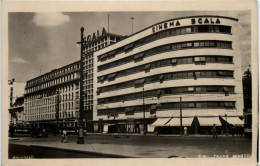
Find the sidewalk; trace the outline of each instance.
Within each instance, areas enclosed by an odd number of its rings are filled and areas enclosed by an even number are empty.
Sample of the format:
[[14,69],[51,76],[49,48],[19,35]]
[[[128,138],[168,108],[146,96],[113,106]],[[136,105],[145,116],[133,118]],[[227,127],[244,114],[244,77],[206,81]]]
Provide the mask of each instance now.
[[10,140],[9,143],[14,144],[30,146],[35,146],[45,148],[53,148],[59,150],[65,150],[89,153],[97,153],[109,155],[116,155],[122,157],[161,158],[167,158],[171,156],[178,157],[197,157],[200,155],[208,155],[210,158],[217,154],[227,154],[231,156],[237,154],[251,153],[251,140],[246,138],[233,138],[229,136],[220,136],[219,139],[213,139],[211,135],[196,136],[186,136],[180,137],[179,135],[175,135],[170,137],[167,135],[158,136],[149,135],[145,136],[141,135],[122,135],[90,133],[85,136],[85,144],[77,144],[77,136],[68,136],[68,143],[61,143],[61,136],[55,136],[57,137],[50,136],[47,138],[39,138],[21,137],[20,140]]

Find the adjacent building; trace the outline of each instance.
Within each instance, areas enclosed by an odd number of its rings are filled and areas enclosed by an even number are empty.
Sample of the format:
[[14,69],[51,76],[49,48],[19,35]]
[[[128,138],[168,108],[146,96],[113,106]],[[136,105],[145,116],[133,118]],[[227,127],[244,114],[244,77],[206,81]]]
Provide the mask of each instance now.
[[[80,42],[81,44],[81,60],[83,68],[83,77],[82,81],[83,81],[82,85],[83,93],[82,97],[83,99],[83,109],[82,107],[83,115],[83,120],[86,122],[88,131],[92,131],[93,125],[92,126],[93,114],[93,79],[94,75],[93,74],[93,68],[94,60],[93,53],[117,42],[123,39],[124,38],[123,36],[105,32],[107,31],[103,27],[101,35],[98,30],[97,33],[93,33],[93,35],[88,35],[82,39],[84,39],[85,40]],[[82,34],[84,32],[84,28],[83,27],[83,31]]]
[[240,119],[243,115],[243,92],[242,87],[241,60],[238,55],[238,45],[236,42],[235,25],[239,19],[220,16],[204,16],[196,16],[177,18],[161,22],[146,28],[132,35],[121,41],[95,52],[93,58],[94,64],[93,90],[94,94],[93,103],[93,120],[95,132],[141,132],[152,131],[156,128],[169,133],[180,133],[180,125],[190,133],[210,133],[210,130],[215,123],[222,131],[227,131],[228,125],[240,125],[244,122]]
[[24,107],[25,121],[32,124],[35,124],[39,127],[43,127],[44,124],[50,127],[58,123],[59,126],[70,127],[77,127],[77,120],[79,112],[79,73],[80,61],[78,61],[62,67],[51,71],[38,77],[32,79],[26,82],[25,92],[24,97]]
[[23,113],[24,107],[24,99],[23,97],[24,93],[25,83],[21,82],[17,82],[13,79],[11,80],[9,80],[9,87],[8,91],[9,99],[9,124],[19,125],[24,123],[24,111]]

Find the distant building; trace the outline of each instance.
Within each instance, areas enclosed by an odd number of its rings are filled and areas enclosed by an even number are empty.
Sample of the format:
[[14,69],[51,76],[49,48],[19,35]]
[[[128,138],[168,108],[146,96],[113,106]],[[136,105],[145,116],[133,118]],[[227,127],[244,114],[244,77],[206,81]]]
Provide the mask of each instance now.
[[9,123],[12,124],[23,123],[24,119],[23,114],[23,103],[24,105],[23,97],[24,93],[25,83],[20,82],[16,82],[13,78],[13,80],[9,80],[9,87],[8,91],[9,101]]
[[241,66],[241,59],[239,59],[238,45],[234,40],[237,34],[234,34],[233,29],[238,20],[234,18],[219,16],[194,16],[190,17],[177,18],[161,22],[146,28],[134,34],[123,40],[94,53],[94,76],[94,85],[93,90],[95,93],[93,101],[94,109],[93,113],[94,127],[95,132],[122,132],[120,131],[133,132],[154,131],[155,126],[168,133],[180,133],[180,118],[182,121],[182,126],[188,127],[188,133],[210,133],[213,124],[215,124],[224,131],[226,125],[240,125],[244,123],[240,119],[243,115],[242,75],[241,69],[234,66]]
[[24,109],[25,117],[25,121],[29,123],[33,123],[39,126],[46,124],[52,125],[58,122],[59,126],[73,127],[77,126],[77,121],[79,110],[79,61],[73,63],[54,70],[26,82],[25,93],[24,98],[25,104]]

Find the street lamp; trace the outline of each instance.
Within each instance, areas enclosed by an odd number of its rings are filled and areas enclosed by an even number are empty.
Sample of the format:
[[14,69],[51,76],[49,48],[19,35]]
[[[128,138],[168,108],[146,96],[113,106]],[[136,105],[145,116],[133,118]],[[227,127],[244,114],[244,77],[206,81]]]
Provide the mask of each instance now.
[[84,39],[84,27],[82,27],[80,28],[81,36],[81,41],[76,44],[80,44],[80,79],[79,77],[80,81],[80,93],[79,106],[80,104],[79,111],[79,134],[77,140],[77,144],[84,144],[83,126],[84,122],[83,121],[83,55],[84,57],[83,52],[83,43],[85,42]]
[[132,35],[133,33],[133,23],[134,17],[131,17],[132,23]]
[[144,125],[143,130],[143,135],[146,135],[146,125],[145,112],[145,107],[144,94],[144,86],[143,89],[143,119],[144,123],[143,121]]
[[182,97],[180,97],[180,136],[182,136]]

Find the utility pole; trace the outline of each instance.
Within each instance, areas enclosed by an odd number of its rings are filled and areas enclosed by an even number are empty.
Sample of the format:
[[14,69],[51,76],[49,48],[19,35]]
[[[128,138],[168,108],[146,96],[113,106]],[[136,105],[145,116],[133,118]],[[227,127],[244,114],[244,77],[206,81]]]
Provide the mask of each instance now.
[[83,55],[84,57],[83,51],[84,35],[84,27],[82,27],[80,28],[81,34],[80,51],[80,90],[79,88],[80,93],[79,104],[80,105],[79,110],[79,134],[77,140],[77,144],[84,144],[83,126],[84,125],[83,118],[83,106],[84,108],[83,101]]
[[180,135],[181,137],[183,133],[182,132],[182,97],[180,97]]
[[144,86],[143,89],[143,118],[144,124],[143,131],[143,135],[146,135],[146,126],[145,113],[145,107],[144,94]]

